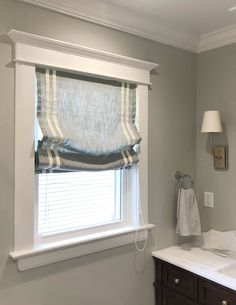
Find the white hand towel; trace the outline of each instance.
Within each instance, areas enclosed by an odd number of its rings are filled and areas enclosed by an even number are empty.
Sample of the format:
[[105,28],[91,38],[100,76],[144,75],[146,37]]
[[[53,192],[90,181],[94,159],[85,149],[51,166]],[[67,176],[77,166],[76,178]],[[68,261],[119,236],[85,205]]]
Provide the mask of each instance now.
[[199,214],[198,207],[195,195],[193,189],[185,189],[181,188],[178,193],[177,212],[177,221],[176,232],[182,236],[199,235],[201,235],[201,226]]

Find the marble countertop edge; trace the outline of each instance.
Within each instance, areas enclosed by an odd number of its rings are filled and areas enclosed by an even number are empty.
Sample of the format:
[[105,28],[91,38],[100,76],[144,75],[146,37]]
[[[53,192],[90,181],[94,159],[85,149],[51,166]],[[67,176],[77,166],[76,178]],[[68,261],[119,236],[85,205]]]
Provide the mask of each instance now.
[[236,279],[219,272],[220,268],[224,268],[236,263],[236,259],[220,257],[216,254],[210,253],[199,248],[194,247],[187,250],[184,249],[179,246],[172,246],[164,249],[152,252],[152,256],[160,259],[181,268],[191,272],[216,283],[236,291]]

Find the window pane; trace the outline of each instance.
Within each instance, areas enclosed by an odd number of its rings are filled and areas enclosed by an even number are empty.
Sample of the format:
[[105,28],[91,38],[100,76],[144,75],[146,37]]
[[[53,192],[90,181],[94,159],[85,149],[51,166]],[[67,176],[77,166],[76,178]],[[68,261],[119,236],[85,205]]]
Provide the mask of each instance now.
[[120,170],[113,171],[85,172],[55,173],[49,174],[38,174],[38,234],[42,236],[63,232],[71,231],[105,224],[109,224],[121,220],[121,202],[120,197],[121,175]]

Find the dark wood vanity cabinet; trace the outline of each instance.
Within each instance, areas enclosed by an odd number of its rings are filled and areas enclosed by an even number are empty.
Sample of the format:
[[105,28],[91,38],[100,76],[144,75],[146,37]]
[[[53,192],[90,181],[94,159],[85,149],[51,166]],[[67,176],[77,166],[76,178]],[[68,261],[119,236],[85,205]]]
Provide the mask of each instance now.
[[155,258],[155,281],[154,285],[155,287],[156,305],[236,305],[236,291],[226,288],[213,282],[203,278],[197,275],[161,260]]
[[199,279],[198,283],[199,295],[199,304],[210,305],[214,304],[217,305],[236,305],[236,292],[221,286],[209,281],[203,279]]

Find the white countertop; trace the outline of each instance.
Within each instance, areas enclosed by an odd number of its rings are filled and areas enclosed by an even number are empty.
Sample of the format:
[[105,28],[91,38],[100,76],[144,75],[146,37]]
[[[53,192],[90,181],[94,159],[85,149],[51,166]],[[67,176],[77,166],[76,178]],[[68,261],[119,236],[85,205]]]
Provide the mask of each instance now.
[[152,252],[153,257],[155,257],[172,264],[196,274],[210,280],[236,291],[236,277],[232,277],[221,273],[219,270],[223,268],[226,268],[232,265],[236,266],[236,260],[232,258],[225,258],[215,254],[205,251],[200,248],[194,247],[186,249],[179,246],[175,246]]

